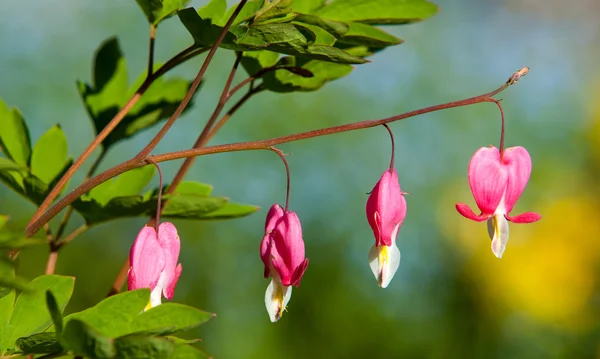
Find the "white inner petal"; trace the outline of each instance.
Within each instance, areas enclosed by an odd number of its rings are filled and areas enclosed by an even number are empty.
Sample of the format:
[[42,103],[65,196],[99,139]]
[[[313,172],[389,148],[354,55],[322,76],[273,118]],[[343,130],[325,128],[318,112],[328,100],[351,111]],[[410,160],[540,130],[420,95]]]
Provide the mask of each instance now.
[[506,248],[507,243],[509,238],[509,227],[508,222],[503,214],[496,214],[487,221],[488,230],[491,240],[492,238],[491,247],[492,251],[497,258],[501,258]]
[[269,284],[266,290],[265,295],[265,305],[269,315],[271,322],[275,322],[280,319],[291,297],[292,291],[292,287],[283,285],[278,277],[274,277]]
[[160,305],[161,303],[162,292],[164,287],[166,283],[166,271],[163,270],[160,275],[159,279],[156,286],[151,292],[150,297],[150,301],[148,305],[145,310],[147,310],[153,307]]

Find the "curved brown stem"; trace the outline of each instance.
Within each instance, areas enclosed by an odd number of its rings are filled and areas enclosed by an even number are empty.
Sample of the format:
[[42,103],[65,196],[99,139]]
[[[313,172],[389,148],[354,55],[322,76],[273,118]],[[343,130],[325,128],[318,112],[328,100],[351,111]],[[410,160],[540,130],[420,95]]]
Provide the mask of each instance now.
[[[148,157],[158,163],[166,161],[210,154],[249,150],[266,149],[276,145],[310,138],[363,129],[401,120],[423,114],[451,108],[466,106],[486,102],[497,102],[492,96],[494,96],[513,84],[507,81],[504,85],[493,91],[466,99],[432,106],[383,119],[362,121],[284,136],[263,140],[236,143],[178,151]],[[75,200],[88,191],[103,182],[129,170],[147,165],[145,161],[134,158],[118,165],[85,182],[68,194],[29,225],[26,229],[26,235],[31,236],[60,211]]]

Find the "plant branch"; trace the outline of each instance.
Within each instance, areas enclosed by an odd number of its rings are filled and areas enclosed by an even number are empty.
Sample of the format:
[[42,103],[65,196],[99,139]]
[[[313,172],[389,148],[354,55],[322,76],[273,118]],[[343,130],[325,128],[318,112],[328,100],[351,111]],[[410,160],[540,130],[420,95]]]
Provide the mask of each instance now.
[[[231,94],[229,90],[233,81],[233,79],[241,61],[242,52],[238,52],[234,63],[223,89],[217,104],[211,116],[207,122],[192,148],[199,148],[204,146],[209,139],[208,136],[212,127],[220,113],[232,94]],[[188,157],[184,162],[165,191],[165,194],[169,194],[173,193],[193,164],[196,159],[192,157]]]
[[274,152],[279,156],[283,163],[285,167],[287,180],[286,183],[286,193],[285,212],[287,213],[289,209],[290,187],[290,172],[289,165],[286,158],[285,159],[285,154],[280,150],[274,147],[269,147],[268,149]]
[[154,53],[156,33],[156,27],[154,24],[150,24],[149,48],[148,62],[147,77],[147,78],[151,78],[152,77],[153,69],[154,57]]
[[[514,73],[505,84],[493,91],[469,98],[428,107],[382,119],[361,121],[353,123],[325,128],[264,140],[234,143],[172,152],[148,157],[157,163],[190,157],[219,153],[249,150],[267,149],[272,146],[295,141],[373,127],[436,111],[487,102],[493,102],[498,101],[492,97],[501,92],[514,83]],[[105,181],[129,170],[147,165],[145,161],[134,158],[109,169],[104,172],[85,182],[68,194],[29,225],[26,229],[26,235],[31,236],[60,211],[89,190]]]
[[104,139],[112,132],[129,112],[154,81],[168,71],[187,60],[202,53],[208,49],[204,48],[196,49],[194,45],[187,48],[173,57],[163,65],[151,76],[146,79],[121,109],[94,139],[75,161],[53,188],[36,211],[30,220],[29,225],[38,220],[41,216],[58,196],[66,184],[74,174],[89,157],[97,147],[99,147]]
[[394,168],[395,150],[395,142],[393,133],[388,125],[384,123],[383,125],[389,133],[391,141],[391,153],[392,151],[389,169],[391,170]]
[[191,84],[190,88],[173,114],[167,121],[155,136],[134,158],[137,161],[144,160],[158,144],[166,134],[174,123],[179,117],[189,103],[193,95],[199,86],[209,65],[212,61],[216,52],[232,24],[235,19],[247,1],[248,0],[241,0],[233,13],[224,26],[215,42],[212,46],[196,77]]

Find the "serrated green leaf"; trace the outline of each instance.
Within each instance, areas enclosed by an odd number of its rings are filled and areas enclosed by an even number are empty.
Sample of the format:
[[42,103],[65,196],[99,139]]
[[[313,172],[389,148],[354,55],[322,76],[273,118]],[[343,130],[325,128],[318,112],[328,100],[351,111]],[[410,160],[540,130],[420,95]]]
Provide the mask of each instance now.
[[52,333],[37,333],[27,337],[23,337],[16,340],[16,348],[25,354],[25,355],[32,354],[44,354],[61,353],[63,350],[57,339],[56,333],[50,332]]
[[33,279],[29,285],[34,291],[30,293],[21,293],[16,301],[11,318],[8,325],[8,330],[11,334],[7,343],[12,346],[18,338],[27,336],[42,331],[48,327],[52,321],[47,309],[45,295],[46,290],[51,290],[55,297],[61,311],[64,309],[72,294],[74,285],[74,278],[56,275],[44,275]]
[[59,124],[57,124],[41,136],[34,147],[31,156],[31,173],[44,182],[49,183],[60,173],[64,166],[68,153],[68,146],[67,139]]
[[355,22],[351,22],[350,24],[349,30],[343,37],[339,39],[339,42],[352,45],[360,45],[365,46],[371,49],[380,49],[402,43],[402,40],[376,27],[367,24]]
[[98,359],[104,359],[113,358],[116,354],[112,339],[104,336],[96,330],[82,321],[74,319],[65,324],[65,328],[61,337],[61,343],[66,349],[71,351],[76,355],[83,356],[87,358]]
[[74,313],[63,318],[66,326],[70,320],[79,320],[91,326],[100,333],[105,336],[114,338],[128,334],[133,332],[130,327],[133,320],[142,313],[149,301],[150,295],[149,289],[138,289],[140,290],[129,291],[111,296],[103,300],[93,307],[80,312]]
[[136,359],[140,358],[155,359],[166,359],[171,358],[175,350],[175,344],[168,339],[154,336],[133,335],[129,335],[114,339],[114,346],[116,350],[116,359]]
[[294,0],[293,6],[293,10],[300,13],[305,14],[309,14],[319,9],[324,6],[327,1],[328,0]]
[[422,0],[335,0],[314,12],[317,15],[329,19],[345,22],[350,21],[361,22],[371,24],[404,24],[423,20],[432,16],[438,12],[438,7],[434,4],[428,1]]
[[162,21],[174,15],[177,11],[185,6],[190,0],[136,0],[136,1],[146,16],[149,22],[150,23],[156,26]]
[[168,334],[197,327],[212,318],[214,314],[202,311],[196,308],[177,303],[168,302],[152,308],[137,316],[132,323],[131,327],[134,332],[153,330],[163,328],[170,328]]
[[211,357],[199,349],[190,345],[183,345],[181,346],[177,346],[174,353],[171,357],[171,359],[207,359]]
[[59,336],[63,329],[63,323],[62,312],[58,305],[58,303],[56,299],[49,289],[46,293],[46,304],[52,320],[56,332]]
[[0,132],[0,147],[6,156],[18,165],[24,166],[28,166],[31,149],[29,131],[25,122],[19,110],[15,108],[9,109],[5,103],[0,98],[0,128],[2,129]]

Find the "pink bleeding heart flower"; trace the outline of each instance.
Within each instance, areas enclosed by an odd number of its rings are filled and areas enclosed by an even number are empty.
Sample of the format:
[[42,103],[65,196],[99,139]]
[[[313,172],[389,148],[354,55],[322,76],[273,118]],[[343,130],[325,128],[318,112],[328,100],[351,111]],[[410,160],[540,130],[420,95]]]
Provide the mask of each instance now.
[[366,204],[366,215],[375,237],[375,243],[369,252],[369,263],[373,273],[377,280],[380,287],[385,288],[388,286],[399,266],[401,254],[396,244],[396,238],[399,230],[405,218],[407,209],[405,199],[399,183],[397,174],[395,168],[391,168],[385,171],[373,189]]
[[180,250],[180,241],[175,226],[169,222],[163,222],[159,227],[157,232],[154,227],[144,226],[138,235],[130,251],[130,268],[128,274],[128,289],[133,290],[143,288],[149,288],[151,291],[150,301],[145,310],[161,304],[161,297],[163,296],[168,299],[172,299],[176,285],[182,270],[181,264],[177,264]]
[[510,216],[511,211],[527,185],[531,173],[532,165],[530,156],[526,149],[520,146],[508,148],[501,154],[497,148],[492,146],[480,148],[473,156],[468,167],[468,178],[471,190],[477,205],[481,212],[479,216],[475,214],[468,205],[461,203],[456,204],[457,211],[466,218],[479,222],[487,221],[492,251],[497,258],[501,258],[505,250],[509,235],[508,221],[516,223],[531,223],[541,219],[541,214],[529,212],[514,216]]
[[265,233],[260,248],[260,255],[265,267],[264,272],[265,278],[273,277],[265,293],[265,304],[271,321],[275,322],[280,319],[291,297],[292,286],[299,287],[301,279],[308,265],[308,261],[305,257],[305,250],[300,221],[295,213],[291,211],[286,211],[276,203],[270,209],[267,215],[265,226]]

